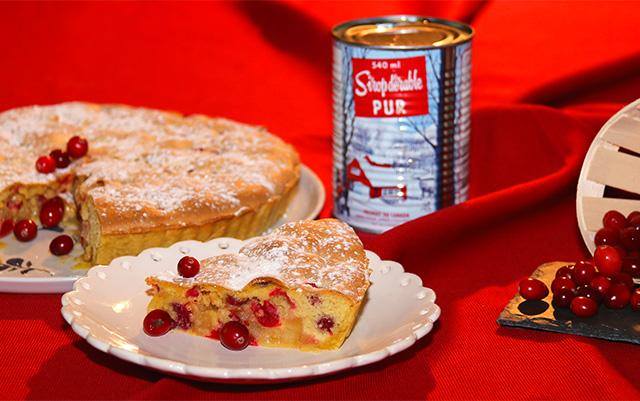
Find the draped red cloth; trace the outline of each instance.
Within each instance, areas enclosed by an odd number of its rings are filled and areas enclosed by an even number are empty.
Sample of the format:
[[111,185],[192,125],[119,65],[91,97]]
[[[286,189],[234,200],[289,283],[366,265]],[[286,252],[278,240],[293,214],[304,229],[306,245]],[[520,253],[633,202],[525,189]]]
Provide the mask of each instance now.
[[[372,365],[305,382],[254,386],[201,383],[170,377],[125,362],[94,349],[71,331],[60,316],[60,295],[0,294],[0,399],[418,399],[640,399],[640,348],[634,345],[545,332],[500,327],[494,321],[516,290],[517,283],[544,261],[581,259],[588,256],[577,229],[575,210],[575,183],[586,149],[601,125],[617,110],[640,95],[640,43],[637,33],[640,2],[523,1],[383,2],[286,2],[140,3],[0,3],[0,110],[19,106],[77,100],[120,103],[223,116],[265,126],[296,146],[306,164],[319,174],[330,194],[331,148],[331,25],[349,19],[376,15],[410,13],[464,20],[475,26],[470,191],[470,201],[413,221],[379,236],[362,235],[366,247],[398,261],[436,291],[443,314],[432,332],[410,349]],[[330,198],[321,215],[330,216]],[[12,157],[5,148],[2,157]]]

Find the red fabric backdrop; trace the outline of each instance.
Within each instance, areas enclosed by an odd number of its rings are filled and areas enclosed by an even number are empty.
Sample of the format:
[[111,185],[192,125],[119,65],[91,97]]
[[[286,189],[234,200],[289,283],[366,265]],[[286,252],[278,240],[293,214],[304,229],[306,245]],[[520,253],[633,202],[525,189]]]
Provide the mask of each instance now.
[[[381,236],[362,235],[367,247],[398,261],[436,291],[443,313],[433,332],[409,350],[373,365],[301,383],[246,387],[199,383],[163,376],[97,351],[74,334],[62,321],[59,295],[0,295],[0,399],[164,399],[168,398],[207,399],[640,399],[640,348],[632,345],[535,331],[501,328],[494,321],[522,279],[540,263],[551,260],[574,260],[587,256],[576,226],[574,206],[576,178],[587,146],[603,122],[619,108],[640,95],[640,41],[636,39],[640,2],[455,1],[451,2],[288,2],[146,3],[0,3],[0,110],[18,106],[76,100],[123,103],[228,117],[266,126],[296,146],[306,164],[319,174],[330,192],[331,140],[331,26],[346,19],[387,14],[412,13],[465,20],[478,29],[474,44],[471,180],[471,201],[401,226]],[[330,216],[330,199],[321,216]]]

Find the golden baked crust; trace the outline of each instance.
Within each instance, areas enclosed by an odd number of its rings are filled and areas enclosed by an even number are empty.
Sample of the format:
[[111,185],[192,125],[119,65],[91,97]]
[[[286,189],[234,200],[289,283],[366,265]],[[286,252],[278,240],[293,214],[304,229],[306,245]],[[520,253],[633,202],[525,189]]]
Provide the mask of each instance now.
[[[288,196],[299,180],[299,159],[292,147],[263,129],[226,120],[196,115],[186,117],[176,113],[117,105],[100,105],[85,103],[64,103],[59,105],[13,109],[0,114],[0,146],[13,149],[0,155],[0,193],[16,186],[58,188],[62,180],[75,179],[72,191],[83,221],[81,234],[88,248],[109,236],[145,235],[152,239],[145,247],[167,245],[174,240],[156,232],[179,232],[176,238],[183,239],[182,230],[218,225],[246,213],[254,213],[266,205],[276,205]],[[89,155],[52,174],[38,174],[33,165],[37,157],[57,148],[64,149],[68,138],[80,134],[89,140]],[[95,248],[88,256],[95,261],[106,264],[108,258],[96,258]]]
[[203,260],[201,273],[195,278],[196,283],[211,284],[238,290],[253,281],[272,280],[288,288],[297,288],[304,287],[325,289],[335,291],[349,297],[354,303],[361,302],[369,285],[368,277],[370,273],[366,256],[361,242],[350,226],[336,219],[325,219],[313,221],[302,221],[286,224],[274,230],[271,234],[255,238],[242,247],[238,254],[229,254]]
[[315,221],[304,221],[286,224],[267,235],[250,240],[236,253],[226,254],[202,260],[200,273],[191,279],[180,278],[175,272],[167,272],[147,279],[152,297],[148,310],[163,309],[170,313],[180,327],[196,335],[215,337],[223,324],[231,320],[239,320],[247,326],[257,345],[295,348],[312,351],[338,348],[351,332],[369,285],[370,268],[362,244],[351,228],[338,220],[327,219]]

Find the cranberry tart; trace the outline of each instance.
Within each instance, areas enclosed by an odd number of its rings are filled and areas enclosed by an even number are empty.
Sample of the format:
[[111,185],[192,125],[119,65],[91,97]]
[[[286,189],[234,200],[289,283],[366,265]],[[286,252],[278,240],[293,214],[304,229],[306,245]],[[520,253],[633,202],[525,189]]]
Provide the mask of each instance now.
[[65,200],[63,226],[78,222],[85,259],[104,265],[117,256],[136,254],[149,247],[164,246],[186,239],[205,240],[220,236],[248,238],[264,231],[283,214],[299,180],[299,158],[293,148],[262,128],[237,123],[229,120],[198,115],[184,116],[177,113],[117,105],[100,105],[85,103],[66,103],[56,105],[19,108],[0,113],[0,147],[5,150],[0,156],[0,221],[31,219],[39,223],[40,210],[46,201],[58,196]]
[[175,327],[196,335],[219,339],[230,322],[238,322],[247,327],[251,344],[270,347],[287,347],[310,351],[315,351],[339,348],[351,332],[369,285],[370,268],[361,242],[349,226],[335,219],[327,219],[316,221],[304,221],[286,224],[267,235],[247,241],[238,253],[230,253],[202,260],[196,275],[187,279],[174,271],[147,278],[148,292],[152,297],[148,311],[162,310],[168,312]]

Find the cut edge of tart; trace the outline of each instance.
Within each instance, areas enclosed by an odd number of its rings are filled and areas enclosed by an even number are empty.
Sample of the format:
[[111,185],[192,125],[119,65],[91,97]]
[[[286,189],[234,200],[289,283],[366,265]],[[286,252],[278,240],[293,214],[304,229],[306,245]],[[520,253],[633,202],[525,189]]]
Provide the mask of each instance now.
[[[184,116],[178,113],[119,105],[102,105],[78,102],[46,106],[34,106],[13,109],[0,113],[0,145],[12,150],[9,155],[0,156],[0,223],[29,219],[38,222],[40,209],[47,200],[60,196],[65,201],[64,217],[60,223],[64,228],[79,225],[79,236],[85,251],[84,258],[95,264],[107,264],[117,256],[134,255],[149,247],[163,247],[188,238],[202,241],[221,236],[230,236],[243,239],[259,234],[275,223],[284,213],[297,188],[300,176],[299,157],[292,147],[260,127],[247,125],[221,118],[212,118],[200,115]],[[73,138],[88,142],[89,151],[46,173],[36,167],[36,160],[69,147]]]
[[227,322],[234,321],[242,323],[249,331],[251,345],[294,348],[306,351],[330,350],[339,348],[352,331],[369,286],[370,268],[362,244],[351,228],[338,220],[326,219],[315,221],[304,221],[286,224],[267,235],[248,240],[238,253],[226,254],[202,260],[200,272],[191,278],[180,277],[176,272],[166,272],[147,278],[148,293],[152,298],[148,307],[149,311],[160,309],[169,313],[176,327],[194,335],[220,339],[220,331]]

